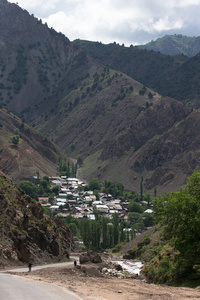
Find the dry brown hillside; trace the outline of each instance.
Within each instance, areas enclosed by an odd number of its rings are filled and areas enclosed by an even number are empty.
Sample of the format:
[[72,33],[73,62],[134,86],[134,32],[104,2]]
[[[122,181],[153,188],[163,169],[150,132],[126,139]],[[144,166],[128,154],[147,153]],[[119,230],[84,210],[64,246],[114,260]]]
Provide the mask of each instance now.
[[[63,155],[60,149],[48,139],[36,131],[16,117],[16,116],[4,109],[0,109],[0,164],[2,171],[9,175],[11,177],[16,180],[22,180],[27,179],[32,176],[35,176],[38,171],[41,178],[45,175],[49,176],[58,174],[58,158]],[[18,136],[18,142],[16,145],[13,141],[13,138]]]

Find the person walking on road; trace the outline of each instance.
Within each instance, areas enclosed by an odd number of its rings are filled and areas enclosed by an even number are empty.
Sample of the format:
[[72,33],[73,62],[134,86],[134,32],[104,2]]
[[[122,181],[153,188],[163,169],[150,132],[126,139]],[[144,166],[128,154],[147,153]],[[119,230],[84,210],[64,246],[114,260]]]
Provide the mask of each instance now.
[[31,272],[31,269],[32,265],[30,261],[28,264],[29,272]]

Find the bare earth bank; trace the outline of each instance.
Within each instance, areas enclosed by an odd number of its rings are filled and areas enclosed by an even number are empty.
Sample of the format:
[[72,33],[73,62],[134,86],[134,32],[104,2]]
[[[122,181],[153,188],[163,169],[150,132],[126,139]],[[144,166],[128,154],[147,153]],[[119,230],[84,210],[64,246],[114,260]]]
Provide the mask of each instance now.
[[166,300],[169,299],[200,299],[200,293],[199,289],[182,288],[172,287],[161,285],[148,284],[143,281],[135,279],[125,279],[113,278],[102,276],[91,266],[87,264],[87,266],[80,269],[72,267],[51,268],[34,271],[27,273],[21,273],[20,276],[26,276],[29,278],[36,280],[42,280],[60,285],[76,293],[85,300],[113,300],[111,299],[119,300],[134,300],[155,299],[153,300],[162,299]]

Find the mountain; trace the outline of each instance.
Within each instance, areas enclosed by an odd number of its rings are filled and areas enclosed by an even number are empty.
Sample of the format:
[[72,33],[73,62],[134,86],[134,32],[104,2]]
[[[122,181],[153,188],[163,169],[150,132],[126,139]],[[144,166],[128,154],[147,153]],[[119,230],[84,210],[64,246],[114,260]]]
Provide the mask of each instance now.
[[167,55],[174,55],[183,54],[189,57],[196,56],[200,51],[200,37],[190,37],[184,36],[180,34],[177,34],[173,35],[167,35],[161,38],[159,38],[155,41],[152,41],[144,45],[137,46],[141,49],[151,50],[155,51],[160,52]]
[[92,58],[87,57],[86,53],[77,48],[62,34],[57,32],[52,28],[50,29],[34,16],[30,16],[27,11],[23,10],[15,4],[8,2],[5,0],[0,2],[0,76],[1,80],[0,87],[0,100],[2,104],[7,106],[14,112],[18,114],[25,115],[29,124],[33,121],[42,107],[44,111],[47,106],[52,108],[59,103],[54,103],[64,97],[71,91],[75,89],[90,73],[94,74],[96,70],[99,66],[96,62],[92,63]]
[[185,104],[198,108],[199,106],[200,91],[199,89],[200,59],[199,55],[189,58],[183,55],[173,56],[166,55],[153,51],[143,50],[133,46],[127,47],[121,46],[115,43],[106,45],[96,42],[76,40],[74,43],[89,54],[95,59],[109,67],[124,73],[157,92],[163,96],[167,96],[178,100]]
[[71,233],[61,221],[59,218],[52,219],[43,214],[43,211],[41,205],[33,200],[14,184],[12,180],[1,171],[0,172],[0,215],[1,223],[0,230],[1,242],[0,246],[1,252],[1,266],[6,267],[13,265],[27,263],[30,261],[35,264],[39,264],[61,260],[69,257],[69,252],[73,242],[71,238]]
[[54,143],[34,129],[26,124],[20,119],[5,109],[0,109],[0,162],[2,171],[10,176],[16,181],[28,179],[32,176],[36,176],[38,172],[42,178],[45,175],[50,176],[58,174],[59,157],[67,158],[58,147]]
[[[141,177],[143,177],[144,189],[151,193],[156,186],[159,193],[179,188],[199,164],[198,147],[198,121],[200,117],[198,112],[199,102],[199,77],[200,59],[198,55],[191,58],[181,55],[173,57],[152,51],[143,50],[132,46],[128,48],[114,44],[104,45],[100,43],[79,40],[72,42],[62,34],[55,31],[17,6],[4,0],[0,2],[0,68],[1,72],[0,95],[1,105],[16,113],[27,123],[46,136],[57,145],[71,157],[78,160],[80,176],[87,180],[96,177],[101,181],[110,180],[123,183],[126,189],[139,191]],[[188,104],[198,110],[192,111]],[[191,130],[195,131],[195,135],[190,134]]]

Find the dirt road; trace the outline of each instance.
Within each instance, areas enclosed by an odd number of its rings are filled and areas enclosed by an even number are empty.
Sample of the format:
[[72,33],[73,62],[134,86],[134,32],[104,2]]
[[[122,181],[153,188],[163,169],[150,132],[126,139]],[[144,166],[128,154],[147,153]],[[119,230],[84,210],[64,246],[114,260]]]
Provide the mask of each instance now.
[[37,280],[44,280],[42,281],[53,283],[66,288],[74,292],[85,300],[113,300],[111,299],[120,300],[147,300],[151,299],[156,300],[166,300],[170,299],[177,300],[200,299],[200,292],[198,289],[182,288],[171,287],[163,285],[148,284],[143,281],[134,279],[124,279],[99,277],[97,271],[88,264],[87,267],[83,267],[79,269],[72,267],[51,268],[47,269],[39,270],[29,273],[21,273],[21,275]]

